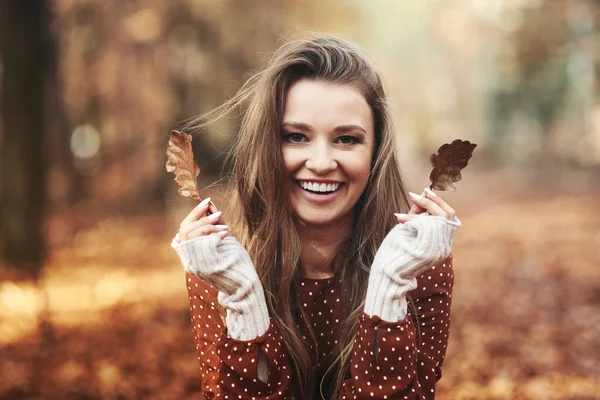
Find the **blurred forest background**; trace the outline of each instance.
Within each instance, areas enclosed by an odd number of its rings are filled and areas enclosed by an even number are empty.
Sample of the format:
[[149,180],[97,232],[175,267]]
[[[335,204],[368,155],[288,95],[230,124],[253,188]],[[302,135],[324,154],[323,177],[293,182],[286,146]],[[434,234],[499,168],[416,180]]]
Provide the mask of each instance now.
[[[320,31],[344,36],[361,45],[378,65],[395,108],[403,170],[413,192],[428,184],[428,156],[444,143],[460,137],[480,144],[455,193],[444,194],[464,222],[454,246],[456,277],[450,345],[443,378],[439,383],[439,399],[600,399],[600,132],[600,2],[596,0],[352,0],[252,1],[230,0],[2,0],[0,10],[0,399],[198,399],[200,389],[183,272],[169,242],[193,203],[178,196],[172,175],[165,172],[165,150],[170,130],[224,102],[284,39],[306,31]],[[194,136],[194,152],[202,169],[200,181],[219,206],[226,207],[221,185],[212,185],[220,176],[224,155],[235,132],[236,119],[225,119]]]

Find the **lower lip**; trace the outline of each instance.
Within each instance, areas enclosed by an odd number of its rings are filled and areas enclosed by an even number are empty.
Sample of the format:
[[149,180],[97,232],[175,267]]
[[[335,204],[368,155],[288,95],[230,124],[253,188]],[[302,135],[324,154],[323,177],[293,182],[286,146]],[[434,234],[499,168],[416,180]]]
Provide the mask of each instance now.
[[333,192],[326,194],[318,194],[310,192],[304,189],[295,181],[295,190],[298,190],[304,198],[314,203],[327,203],[332,201],[336,199],[339,195],[343,186],[343,182],[338,188],[338,189]]

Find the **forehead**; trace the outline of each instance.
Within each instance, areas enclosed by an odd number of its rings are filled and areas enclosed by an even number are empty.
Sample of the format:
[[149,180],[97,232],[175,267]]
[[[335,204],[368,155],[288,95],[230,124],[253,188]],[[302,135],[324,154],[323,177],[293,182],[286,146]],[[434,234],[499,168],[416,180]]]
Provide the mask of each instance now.
[[320,80],[311,80],[305,79],[297,82],[291,86],[287,93],[283,118],[283,122],[300,122],[308,124],[316,128],[328,129],[342,125],[353,124],[362,126],[368,132],[373,132],[373,120],[372,111],[361,91],[356,85],[332,83]]

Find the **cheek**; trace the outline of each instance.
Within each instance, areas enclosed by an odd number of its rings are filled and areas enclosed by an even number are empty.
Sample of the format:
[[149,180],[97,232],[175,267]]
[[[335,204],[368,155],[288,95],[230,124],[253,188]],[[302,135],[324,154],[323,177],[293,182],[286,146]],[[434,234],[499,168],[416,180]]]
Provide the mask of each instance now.
[[286,148],[282,148],[282,156],[285,168],[287,173],[290,174],[299,168],[302,164],[301,156],[297,150]]
[[370,169],[371,165],[369,160],[368,160],[364,162],[363,162],[356,166],[356,174],[357,180],[362,186],[362,190],[366,187],[368,179],[369,179]]
[[365,185],[369,177],[371,166],[371,158],[368,154],[363,156],[355,156],[350,158],[345,164],[346,168],[345,169],[347,173],[356,183],[360,183]]

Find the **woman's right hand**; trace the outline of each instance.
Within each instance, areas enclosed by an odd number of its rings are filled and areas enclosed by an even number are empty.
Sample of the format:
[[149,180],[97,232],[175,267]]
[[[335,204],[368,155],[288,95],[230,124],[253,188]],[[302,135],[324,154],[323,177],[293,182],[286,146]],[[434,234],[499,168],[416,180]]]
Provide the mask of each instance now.
[[[207,198],[195,207],[181,223],[177,237],[172,241],[171,246],[179,256],[185,271],[207,282],[219,291],[218,302],[227,309],[227,324],[229,337],[240,340],[251,340],[266,333],[270,323],[269,314],[262,285],[250,256],[243,246],[232,236],[228,235],[227,228],[217,208]],[[210,215],[205,215],[210,211]]]
[[[196,206],[184,219],[181,223],[178,235],[181,242],[201,236],[213,235],[223,239],[228,235],[228,228],[223,219],[221,213],[211,201],[210,197],[207,197]],[[209,210],[211,215],[206,215]]]
[[[241,287],[248,286],[247,290],[255,284],[261,285],[259,279],[250,256],[242,245],[233,236],[228,235],[227,226],[223,224],[220,211],[210,202],[210,198],[206,198],[192,210],[181,223],[179,232],[171,244],[178,254],[186,271],[209,283],[223,293],[232,294],[240,291]],[[213,213],[207,216],[208,211]]]

